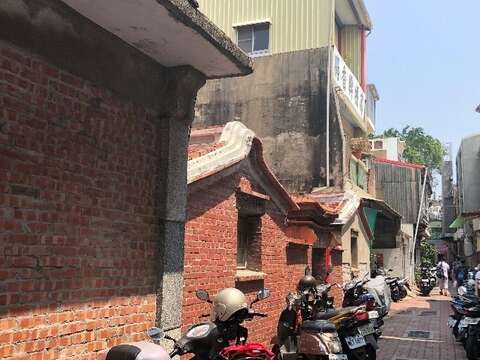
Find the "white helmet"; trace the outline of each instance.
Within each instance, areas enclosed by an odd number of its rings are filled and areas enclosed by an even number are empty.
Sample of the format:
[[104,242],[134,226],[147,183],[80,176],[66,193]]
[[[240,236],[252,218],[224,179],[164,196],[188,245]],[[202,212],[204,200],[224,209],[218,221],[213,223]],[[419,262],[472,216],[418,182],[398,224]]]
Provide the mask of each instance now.
[[227,288],[220,291],[216,296],[213,301],[212,310],[212,321],[226,321],[230,319],[233,315],[239,311],[244,310],[248,310],[248,305],[246,296],[239,290],[235,288]]

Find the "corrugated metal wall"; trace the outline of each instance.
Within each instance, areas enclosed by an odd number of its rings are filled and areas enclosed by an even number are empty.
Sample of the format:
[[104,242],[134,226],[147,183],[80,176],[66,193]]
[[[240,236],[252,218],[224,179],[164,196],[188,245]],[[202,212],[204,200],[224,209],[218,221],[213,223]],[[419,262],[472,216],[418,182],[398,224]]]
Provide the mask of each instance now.
[[378,162],[374,162],[376,181],[377,193],[382,194],[385,202],[402,215],[402,223],[416,223],[421,195],[422,171],[419,169],[395,166]]
[[346,26],[342,28],[341,35],[341,54],[344,60],[356,77],[360,82],[361,76],[361,33],[357,26]]
[[236,42],[236,33],[233,25],[244,23],[260,21],[268,19],[271,21],[270,44],[270,49],[272,53],[286,52],[321,47],[328,45],[329,26],[331,13],[331,1],[322,0],[204,0],[199,0],[200,10]]

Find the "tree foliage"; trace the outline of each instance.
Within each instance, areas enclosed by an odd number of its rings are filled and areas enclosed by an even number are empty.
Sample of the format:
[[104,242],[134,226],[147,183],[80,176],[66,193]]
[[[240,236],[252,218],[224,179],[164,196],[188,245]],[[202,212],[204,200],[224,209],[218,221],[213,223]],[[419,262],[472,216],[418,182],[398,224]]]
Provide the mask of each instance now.
[[434,245],[431,244],[426,241],[422,241],[421,240],[420,245],[421,264],[424,265],[431,267],[435,265],[436,263],[436,259],[438,254],[436,249]]
[[431,170],[440,170],[443,161],[443,157],[446,153],[445,149],[440,141],[430,135],[426,134],[423,128],[406,126],[401,131],[393,128],[384,131],[384,133],[376,137],[398,137],[407,144],[403,155],[406,161],[427,166]]

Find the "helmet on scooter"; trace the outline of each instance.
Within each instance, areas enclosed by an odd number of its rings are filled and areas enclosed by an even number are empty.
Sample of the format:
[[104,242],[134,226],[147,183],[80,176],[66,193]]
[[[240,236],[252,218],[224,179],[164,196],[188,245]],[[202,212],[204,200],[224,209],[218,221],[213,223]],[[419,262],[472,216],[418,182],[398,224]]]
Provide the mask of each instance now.
[[226,321],[230,320],[233,316],[241,311],[248,312],[248,305],[246,296],[239,290],[235,288],[227,288],[220,291],[216,296],[213,301],[212,310],[212,321]]
[[316,287],[317,283],[316,279],[311,275],[306,275],[302,277],[298,283],[297,288],[298,291],[303,291],[311,289],[313,289]]

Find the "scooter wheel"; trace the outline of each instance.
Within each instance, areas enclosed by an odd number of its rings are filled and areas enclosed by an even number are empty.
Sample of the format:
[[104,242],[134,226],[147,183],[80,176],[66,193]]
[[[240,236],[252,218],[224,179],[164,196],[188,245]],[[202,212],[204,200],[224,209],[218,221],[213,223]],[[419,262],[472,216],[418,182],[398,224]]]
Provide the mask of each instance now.
[[361,360],[376,360],[376,351],[372,346],[368,345],[365,347],[360,348],[353,350],[352,349],[348,355],[348,359]]
[[468,336],[465,342],[465,347],[466,353],[468,360],[476,360],[480,359],[480,344],[479,346],[480,338],[480,333],[479,329],[477,329],[469,330]]
[[376,360],[376,351],[371,345],[367,345],[367,359],[370,360]]

